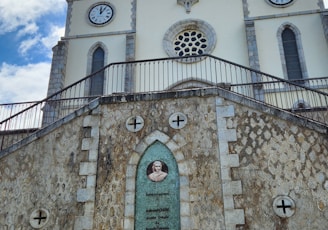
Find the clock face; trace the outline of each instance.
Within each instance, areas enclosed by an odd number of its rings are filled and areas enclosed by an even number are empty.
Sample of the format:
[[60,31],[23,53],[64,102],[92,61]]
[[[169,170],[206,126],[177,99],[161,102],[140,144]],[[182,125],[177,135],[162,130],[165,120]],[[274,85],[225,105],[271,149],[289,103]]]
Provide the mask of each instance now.
[[89,11],[88,16],[90,22],[95,25],[103,25],[107,23],[113,18],[114,12],[113,8],[108,4],[104,3],[94,5]]
[[269,2],[275,5],[280,6],[285,6],[293,2],[293,0],[269,0]]

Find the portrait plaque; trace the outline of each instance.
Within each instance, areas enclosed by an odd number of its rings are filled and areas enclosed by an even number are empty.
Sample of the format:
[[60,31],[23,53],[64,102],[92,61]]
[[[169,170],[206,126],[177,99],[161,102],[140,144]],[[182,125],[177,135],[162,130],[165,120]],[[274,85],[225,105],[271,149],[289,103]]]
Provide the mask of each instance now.
[[176,230],[180,229],[180,210],[179,177],[177,164],[174,157],[168,148],[160,142],[154,142],[145,152],[139,163],[137,171],[136,192],[135,224],[135,230],[153,230],[157,229],[168,230]]

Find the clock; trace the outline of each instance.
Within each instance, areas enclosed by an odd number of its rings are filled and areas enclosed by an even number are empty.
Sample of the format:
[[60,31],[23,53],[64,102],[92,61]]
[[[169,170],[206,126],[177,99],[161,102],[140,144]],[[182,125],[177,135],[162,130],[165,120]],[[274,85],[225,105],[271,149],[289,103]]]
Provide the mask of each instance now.
[[88,13],[88,18],[91,23],[91,24],[99,26],[105,25],[111,21],[114,15],[114,10],[112,6],[107,3],[97,3],[91,7]]
[[275,5],[273,6],[277,6],[282,7],[287,6],[293,2],[295,0],[267,0],[269,3]]

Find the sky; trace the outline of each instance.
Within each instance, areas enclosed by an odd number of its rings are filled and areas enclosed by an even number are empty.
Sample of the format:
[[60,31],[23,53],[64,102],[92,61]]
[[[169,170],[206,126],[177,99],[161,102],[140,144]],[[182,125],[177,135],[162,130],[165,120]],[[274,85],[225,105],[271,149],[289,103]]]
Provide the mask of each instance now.
[[[7,103],[33,101],[45,98],[47,89],[50,71],[52,54],[52,49],[64,34],[64,29],[66,17],[66,9],[67,5],[66,0],[0,0],[0,104]],[[324,0],[326,5],[328,5],[328,0]]]
[[0,0],[0,104],[15,102],[40,100],[45,98],[47,89],[50,71],[52,54],[52,47],[55,46],[60,39],[64,35],[67,5],[66,0]]

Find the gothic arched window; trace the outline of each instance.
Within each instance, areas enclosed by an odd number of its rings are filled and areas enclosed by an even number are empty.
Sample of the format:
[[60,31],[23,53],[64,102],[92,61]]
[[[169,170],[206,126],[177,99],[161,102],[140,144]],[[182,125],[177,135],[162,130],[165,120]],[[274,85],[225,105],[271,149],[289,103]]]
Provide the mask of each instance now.
[[282,32],[282,38],[284,53],[286,63],[287,75],[289,80],[301,79],[303,78],[302,73],[300,61],[298,51],[296,38],[294,33],[291,29],[287,28]]
[[[96,74],[91,77],[90,86],[90,94],[91,96],[98,95],[103,95],[104,75],[104,71],[102,71]],[[101,47],[99,47],[93,52],[92,59],[91,73],[94,73],[98,71],[104,67],[105,52],[104,51]]]
[[[291,80],[304,79],[308,77],[305,63],[305,59],[301,39],[301,35],[299,30],[293,25],[289,23],[285,23],[287,24],[282,25],[278,31],[277,35],[280,49],[281,59],[283,66],[283,72],[286,79]],[[297,83],[304,83],[302,80]]]

